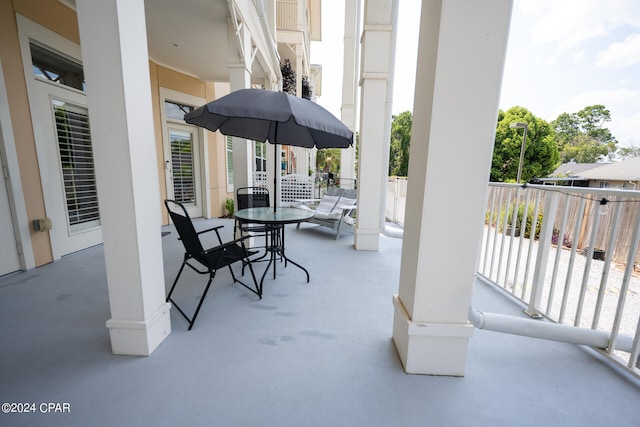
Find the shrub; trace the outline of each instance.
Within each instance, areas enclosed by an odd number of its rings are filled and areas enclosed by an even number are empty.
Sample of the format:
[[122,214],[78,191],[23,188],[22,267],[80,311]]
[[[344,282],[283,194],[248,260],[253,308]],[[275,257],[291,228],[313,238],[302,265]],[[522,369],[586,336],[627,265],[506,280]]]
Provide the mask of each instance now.
[[227,198],[225,202],[225,208],[227,212],[227,215],[225,216],[232,216],[235,210],[234,204],[234,200],[230,198]]

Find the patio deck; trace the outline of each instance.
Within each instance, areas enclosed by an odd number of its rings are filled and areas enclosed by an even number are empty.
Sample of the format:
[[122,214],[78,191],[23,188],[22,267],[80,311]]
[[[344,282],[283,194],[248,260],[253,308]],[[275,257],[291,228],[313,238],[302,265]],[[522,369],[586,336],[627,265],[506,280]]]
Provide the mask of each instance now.
[[[172,333],[150,357],[112,356],[105,321],[110,317],[102,247],[98,246],[73,254],[46,266],[0,278],[0,339],[4,345],[0,355],[0,402],[36,403],[36,413],[0,414],[0,426],[128,426],[203,425],[226,426],[574,426],[637,426],[640,422],[640,381],[613,365],[593,350],[573,345],[476,330],[470,345],[465,378],[406,375],[391,340],[393,314],[392,295],[397,292],[401,241],[383,236],[379,252],[359,252],[352,249],[352,237],[347,233],[336,242],[328,229],[304,224],[298,229],[287,227],[288,256],[308,268],[312,281],[307,285],[300,269],[280,267],[277,280],[265,279],[263,300],[227,280],[226,272],[217,277],[192,331],[177,313],[172,313]],[[523,316],[521,308],[500,292],[478,281],[474,290],[474,307],[480,310]],[[182,248],[171,226],[164,229],[172,233],[163,237],[165,280],[169,287],[182,260]],[[69,403],[69,413],[40,413],[42,402]],[[224,222],[227,234],[234,228],[231,220],[197,221],[198,229]],[[186,272],[182,276],[202,287],[205,277]],[[257,273],[261,274],[265,264],[256,264]]]

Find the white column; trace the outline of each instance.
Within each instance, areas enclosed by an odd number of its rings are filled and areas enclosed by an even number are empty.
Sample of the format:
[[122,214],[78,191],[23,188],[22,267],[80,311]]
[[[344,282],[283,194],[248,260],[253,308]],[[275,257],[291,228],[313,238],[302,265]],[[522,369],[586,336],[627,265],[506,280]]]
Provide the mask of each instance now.
[[77,7],[84,69],[86,77],[92,141],[97,182],[111,314],[107,324],[110,332],[112,351],[116,354],[149,355],[171,331],[169,312],[170,305],[165,302],[165,282],[160,231],[161,227],[160,203],[147,47],[144,5],[143,0],[84,0],[77,2]]
[[304,73],[303,60],[303,45],[299,43],[295,45],[296,61],[295,67],[296,79],[296,97],[302,97],[302,78]]
[[[423,1],[420,34],[405,223],[405,230],[403,242],[399,292],[393,299],[395,309],[393,339],[405,369],[409,373],[464,376],[468,345],[473,329],[467,321],[484,219],[486,194],[496,127],[499,96],[507,42],[512,0],[495,0],[482,2],[450,0]],[[454,197],[452,192],[463,192],[465,197]],[[456,170],[451,170],[451,160],[455,159]]]
[[[251,36],[245,25],[240,26],[237,31],[232,21],[233,18],[229,17],[227,23],[228,46],[227,47],[230,89],[231,92],[251,87],[251,51],[252,47],[251,40]],[[253,142],[241,138],[233,137],[233,172],[234,188],[246,187],[252,184],[253,162]]]
[[384,149],[388,149],[389,137],[385,123],[392,118],[387,117],[386,99],[387,95],[387,84],[389,80],[392,48],[392,0],[365,0],[363,33],[362,40],[361,95],[360,106],[361,106],[358,187],[358,206],[354,245],[357,250],[379,250],[380,226],[381,193],[380,176],[386,172],[383,167]]
[[[358,51],[359,41],[358,36],[360,28],[359,8],[360,0],[345,0],[345,7],[343,77],[341,119],[346,126],[355,133],[356,132],[357,100],[358,64]],[[350,148],[341,150],[340,175],[342,188],[354,188],[355,172],[355,140],[354,145]]]
[[[305,159],[307,149],[300,147],[293,146],[289,148],[293,154],[295,161],[291,166],[292,173],[307,175],[308,173],[307,163]],[[302,88],[302,78],[305,73],[305,70],[303,60],[303,53],[304,45],[300,44],[296,44],[295,48],[296,52],[296,97],[302,97],[303,93]],[[286,159],[291,162],[294,159]]]

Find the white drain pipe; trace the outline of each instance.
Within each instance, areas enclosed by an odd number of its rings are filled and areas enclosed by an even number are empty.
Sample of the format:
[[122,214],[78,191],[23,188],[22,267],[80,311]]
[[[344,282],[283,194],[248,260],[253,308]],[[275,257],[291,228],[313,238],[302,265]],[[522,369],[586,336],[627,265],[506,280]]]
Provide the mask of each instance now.
[[[468,319],[476,328],[517,335],[595,347],[606,350],[609,346],[611,336],[609,332],[604,331],[581,328],[539,320],[527,319],[493,313],[484,313],[469,307]],[[633,338],[618,334],[615,344],[615,350],[631,352],[633,344]]]

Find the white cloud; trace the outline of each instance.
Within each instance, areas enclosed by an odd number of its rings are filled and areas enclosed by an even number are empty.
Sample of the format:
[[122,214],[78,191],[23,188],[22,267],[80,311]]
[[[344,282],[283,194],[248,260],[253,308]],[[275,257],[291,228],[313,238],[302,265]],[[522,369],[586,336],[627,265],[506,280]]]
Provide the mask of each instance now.
[[557,48],[557,52],[562,52],[597,38],[607,36],[617,28],[630,25],[635,27],[640,26],[640,5],[634,0],[610,0],[605,4],[598,0],[563,0],[551,1],[529,0],[520,0],[520,5],[523,12],[528,18],[532,20],[531,41],[534,46],[553,45]]
[[623,42],[617,42],[612,44],[605,50],[599,53],[596,65],[597,66],[605,68],[617,68],[629,66],[634,64],[640,62],[640,34],[632,34],[626,38]]
[[635,115],[613,119],[608,127],[614,136],[618,141],[620,146],[640,146],[640,113],[636,113]]
[[580,50],[582,51],[577,52],[572,55],[573,57],[573,61],[576,65],[577,64],[583,61],[585,57],[586,53],[586,51],[584,50]]
[[622,89],[616,89],[614,90],[598,90],[581,93],[572,97],[565,103],[557,107],[557,113],[559,114],[563,112],[572,113],[582,110],[584,107],[597,104],[602,104],[613,113],[616,109],[622,111],[632,109],[640,109],[640,92]]
[[640,93],[637,91],[618,89],[616,90],[598,90],[579,94],[574,96],[565,103],[558,106],[554,118],[564,112],[571,113],[575,113],[590,105],[601,104],[605,106],[610,112],[611,116],[611,121],[605,126],[611,130],[613,135],[619,142],[623,146],[640,143],[640,113],[636,113],[640,108]]

